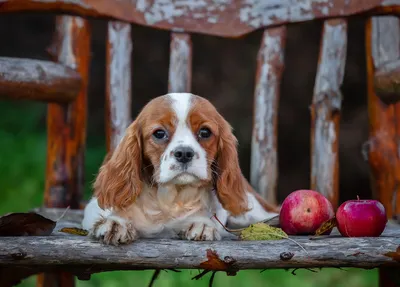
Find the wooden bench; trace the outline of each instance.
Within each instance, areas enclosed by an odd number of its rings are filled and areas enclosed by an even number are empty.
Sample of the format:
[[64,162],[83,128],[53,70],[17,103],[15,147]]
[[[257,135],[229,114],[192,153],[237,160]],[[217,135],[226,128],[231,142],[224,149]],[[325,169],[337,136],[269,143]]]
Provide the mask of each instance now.
[[[57,226],[54,236],[5,238],[0,239],[0,267],[18,267],[21,273],[32,274],[44,272],[38,279],[38,286],[74,286],[74,274],[83,280],[93,273],[111,270],[128,270],[187,268],[202,268],[202,262],[207,261],[207,250],[214,250],[226,264],[219,271],[233,272],[242,269],[336,267],[380,268],[380,286],[396,286],[392,275],[399,271],[399,262],[389,256],[400,244],[400,227],[392,220],[380,238],[343,238],[339,236],[315,240],[304,237],[295,238],[307,251],[290,241],[245,242],[233,241],[222,242],[142,241],[123,247],[106,247],[87,238],[64,235],[56,231],[63,225],[78,225],[82,216],[83,170],[86,135],[86,122],[88,71],[90,56],[90,29],[87,17],[108,18],[106,97],[107,109],[106,116],[107,150],[113,150],[131,119],[130,108],[131,94],[131,64],[132,42],[130,36],[130,22],[171,31],[169,92],[187,92],[191,90],[192,51],[190,33],[200,33],[224,37],[239,37],[258,29],[265,29],[259,50],[254,99],[254,123],[252,140],[251,183],[267,200],[276,204],[277,164],[277,115],[280,83],[284,67],[284,54],[286,35],[286,24],[321,19],[325,19],[311,111],[312,124],[311,129],[311,187],[328,197],[334,206],[338,206],[338,133],[342,96],[340,90],[343,81],[347,43],[347,17],[366,17],[366,32],[368,99],[370,122],[370,138],[364,150],[370,164],[373,188],[377,197],[385,206],[390,220],[395,219],[400,215],[400,158],[398,143],[400,116],[399,92],[400,78],[400,25],[397,17],[400,13],[400,0],[373,0],[367,1],[345,0],[307,0],[225,1],[205,0],[201,1],[91,0],[2,0],[0,4],[0,13],[48,11],[59,14],[53,42],[49,50],[54,62],[28,59],[0,58],[0,96],[15,99],[21,98],[48,102],[48,140],[45,205],[39,212],[55,219],[68,205],[73,209]],[[283,252],[291,252],[295,255],[289,260],[282,259]]]

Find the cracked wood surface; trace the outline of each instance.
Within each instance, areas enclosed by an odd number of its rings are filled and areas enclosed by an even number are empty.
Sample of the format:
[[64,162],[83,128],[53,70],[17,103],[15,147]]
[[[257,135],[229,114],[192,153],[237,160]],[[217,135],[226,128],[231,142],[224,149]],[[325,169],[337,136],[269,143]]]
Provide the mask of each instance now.
[[343,17],[360,14],[382,13],[400,13],[400,0],[371,0],[367,1],[353,0],[272,0],[265,1],[253,0],[230,1],[212,0],[186,1],[140,0],[121,0],[117,1],[107,0],[0,0],[0,13],[36,11],[49,11],[61,13],[70,13],[82,16],[103,17],[161,29],[165,29],[177,32],[192,32],[227,37],[237,37],[242,36],[258,29],[289,23],[294,23],[318,19],[337,17]]
[[[222,260],[227,256],[233,257],[235,268],[242,269],[335,267],[348,267],[371,268],[382,266],[400,265],[400,263],[383,254],[390,252],[394,252],[400,243],[400,234],[397,226],[397,232],[388,227],[384,234],[377,238],[346,238],[338,236],[332,236],[310,241],[308,237],[292,237],[306,249],[307,253],[291,241],[285,240],[261,241],[239,241],[231,240],[212,242],[197,242],[181,240],[139,240],[130,245],[114,247],[104,245],[89,238],[77,236],[19,237],[5,237],[0,240],[0,266],[14,266],[34,268],[50,268],[68,270],[90,268],[103,270],[111,270],[169,268],[185,269],[190,268],[199,268],[200,264],[207,260],[206,253],[208,249],[216,251]],[[279,255],[284,252],[294,252],[293,258],[289,260],[281,260]]]
[[347,40],[347,20],[343,19],[332,19],[324,22],[323,31],[313,98],[311,108],[311,189],[318,191],[328,198],[336,210],[338,205],[339,195],[339,163],[338,159],[339,131],[340,114],[342,97],[340,89],[343,83],[344,73],[346,60]]
[[[382,235],[374,238],[349,238],[341,237],[335,227],[330,236],[322,236],[318,239],[310,240],[308,236],[290,236],[302,245],[307,252],[291,241],[285,239],[269,241],[243,241],[231,240],[204,242],[200,242],[181,240],[139,240],[129,245],[121,246],[107,246],[88,237],[76,236],[59,232],[62,227],[79,227],[83,214],[82,210],[69,210],[57,224],[51,236],[43,237],[2,237],[0,241],[0,266],[15,266],[48,270],[62,269],[77,274],[86,272],[91,273],[116,270],[134,270],[164,268],[175,268],[179,269],[194,268],[199,268],[200,264],[207,260],[206,253],[208,249],[216,251],[222,260],[228,255],[235,261],[234,268],[243,269],[335,267],[348,267],[371,268],[383,266],[400,266],[400,263],[385,255],[388,252],[395,252],[400,243],[400,225],[390,221]],[[66,209],[35,209],[41,214],[53,220],[57,219]],[[289,260],[282,260],[280,254],[284,252],[291,252],[295,255]]]
[[105,117],[106,127],[106,139],[107,151],[111,151],[115,149],[124,135],[126,129],[130,124],[132,120],[131,115],[131,101],[132,93],[131,89],[132,73],[132,50],[131,27],[129,23],[110,21],[108,25],[106,49],[106,65],[107,69],[106,80],[106,113]]
[[258,54],[256,79],[254,101],[254,114],[251,153],[251,168],[250,179],[252,187],[264,197],[270,204],[277,204],[277,198],[276,194],[278,177],[278,152],[277,148],[278,126],[278,117],[280,90],[281,80],[284,69],[284,54],[286,39],[286,26],[277,27],[265,30],[261,42],[260,48]]
[[74,70],[59,64],[48,61],[29,59],[14,58],[4,57],[0,57],[0,98],[34,100],[48,102],[67,103],[73,101],[77,96],[81,86],[81,79],[79,74]]
[[400,162],[399,147],[400,125],[400,103],[387,104],[380,99],[375,88],[375,71],[400,59],[400,22],[397,17],[389,16],[381,16],[379,17],[372,17],[367,23],[366,31],[367,83],[369,119],[369,126],[370,132],[366,147],[368,147],[368,159],[371,170],[371,181],[372,189],[376,198],[381,201],[385,208],[389,219],[400,215]]
[[171,33],[170,55],[169,72],[168,87],[168,91],[172,93],[187,92],[191,92],[192,76],[192,47],[191,36],[186,33]]

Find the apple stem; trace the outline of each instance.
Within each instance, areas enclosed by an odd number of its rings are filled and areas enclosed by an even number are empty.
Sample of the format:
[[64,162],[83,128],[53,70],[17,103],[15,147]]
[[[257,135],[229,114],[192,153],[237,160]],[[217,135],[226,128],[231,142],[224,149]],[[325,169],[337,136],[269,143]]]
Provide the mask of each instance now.
[[357,194],[357,200],[360,200],[359,196]]

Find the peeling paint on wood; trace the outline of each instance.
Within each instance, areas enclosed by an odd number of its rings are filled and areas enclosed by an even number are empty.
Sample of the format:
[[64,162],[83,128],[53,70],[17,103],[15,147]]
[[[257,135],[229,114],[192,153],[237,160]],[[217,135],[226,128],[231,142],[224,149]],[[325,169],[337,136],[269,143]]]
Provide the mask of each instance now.
[[386,16],[371,18],[368,22],[366,34],[368,84],[368,93],[369,123],[370,133],[368,143],[369,148],[368,155],[368,159],[371,170],[371,182],[375,197],[381,201],[385,207],[388,217],[392,218],[400,215],[400,148],[399,144],[400,132],[400,103],[391,104],[387,105],[380,100],[374,89],[375,75],[376,70],[392,62],[399,60],[400,56],[400,26],[398,17]]
[[340,113],[342,97],[340,89],[343,82],[346,59],[347,41],[347,22],[344,18],[325,21],[323,29],[319,60],[311,109],[311,189],[318,191],[328,198],[335,208],[338,206],[339,194],[338,186],[339,182],[338,144]]
[[175,33],[175,32],[171,34],[170,54],[169,75],[168,88],[169,92],[190,92],[191,88],[192,62],[192,47],[191,38],[189,34],[183,33]]
[[124,135],[126,129],[132,121],[131,116],[131,66],[132,50],[131,27],[129,23],[110,21],[108,25],[107,52],[106,53],[107,57],[106,98],[106,125],[107,147],[108,151],[114,150]]
[[82,80],[82,85],[78,96],[74,102],[68,105],[48,104],[48,147],[45,200],[45,204],[50,207],[64,207],[79,208],[80,202],[82,198],[84,186],[84,156],[86,133],[86,111],[87,107],[86,96],[88,81],[88,73],[90,49],[90,39],[89,27],[86,20],[70,16],[61,16],[57,18],[57,29],[55,39],[56,54],[54,56],[59,63],[77,70],[81,76]]
[[165,0],[121,0],[117,1],[103,0],[0,0],[0,13],[31,11],[50,11],[76,14],[82,16],[103,17],[171,31],[183,31],[187,33],[201,33],[225,37],[239,37],[259,29],[290,23],[295,23],[317,19],[340,17],[345,17],[358,14],[385,13],[400,13],[400,0],[371,0],[367,1],[353,0],[270,0],[266,1],[250,0],[233,1],[229,0],[177,0],[173,1]]
[[270,204],[276,204],[277,200],[276,195],[276,191],[278,176],[277,135],[278,107],[279,103],[279,90],[281,81],[281,77],[284,69],[284,51],[286,39],[286,27],[282,26],[265,30],[263,36],[258,56],[254,105],[254,115],[252,139],[251,164],[251,184]]
[[68,103],[75,99],[80,89],[81,83],[80,75],[74,70],[59,64],[48,61],[44,61],[31,59],[15,58],[0,57],[0,98],[36,100],[47,102]]
[[[88,21],[79,17],[65,16],[59,16],[55,19],[57,27],[53,43],[50,50],[54,60],[79,72],[82,80],[82,85],[77,98],[71,104],[49,104],[47,116],[47,131],[48,129],[46,180],[44,203],[46,207],[65,207],[69,206],[73,209],[79,209],[84,189],[84,158],[86,135],[87,91],[89,73],[90,53],[90,34]],[[54,286],[61,286],[70,287],[74,286],[73,276],[66,272],[40,274],[37,278],[37,286],[41,287]]]

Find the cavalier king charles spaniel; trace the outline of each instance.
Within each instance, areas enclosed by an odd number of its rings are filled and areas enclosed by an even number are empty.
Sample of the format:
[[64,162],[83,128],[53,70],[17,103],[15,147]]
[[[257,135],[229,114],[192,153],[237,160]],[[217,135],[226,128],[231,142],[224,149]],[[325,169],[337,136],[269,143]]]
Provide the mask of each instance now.
[[126,130],[125,134],[114,151],[107,155],[94,182],[94,195],[85,208],[82,227],[89,230],[90,235],[108,244],[116,245],[129,243],[139,238],[180,238],[190,240],[219,240],[228,234],[216,220],[214,214],[224,225],[236,228],[241,227],[276,216],[279,209],[267,203],[255,192],[242,174],[238,160],[237,141],[228,122],[219,114],[214,106],[206,99],[189,93],[171,93],[153,99],[145,106],[136,119]]

